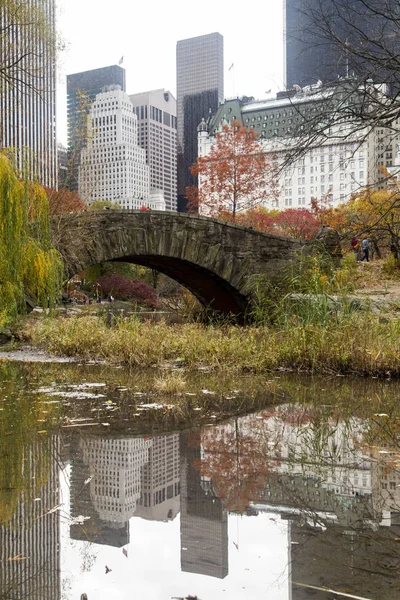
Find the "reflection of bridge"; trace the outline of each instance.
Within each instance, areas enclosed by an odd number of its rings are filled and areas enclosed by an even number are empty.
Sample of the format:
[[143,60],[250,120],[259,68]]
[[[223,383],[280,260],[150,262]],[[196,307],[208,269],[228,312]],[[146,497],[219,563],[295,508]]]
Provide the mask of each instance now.
[[71,276],[90,266],[106,261],[119,261],[135,263],[160,271],[189,289],[203,304],[224,313],[244,314],[248,305],[253,276],[259,274],[272,278],[301,250],[302,244],[297,241],[260,233],[246,228],[195,215],[149,211],[106,210],[99,212],[90,212],[54,217],[52,221],[52,241],[62,254],[67,270]]

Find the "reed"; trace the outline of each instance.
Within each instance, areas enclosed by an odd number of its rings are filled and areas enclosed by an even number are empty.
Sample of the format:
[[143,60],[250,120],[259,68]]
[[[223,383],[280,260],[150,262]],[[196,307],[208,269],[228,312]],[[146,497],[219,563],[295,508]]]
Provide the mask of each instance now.
[[333,318],[316,322],[300,318],[293,315],[277,325],[266,325],[241,327],[233,325],[209,325],[194,323],[176,325],[142,322],[134,318],[120,319],[110,328],[102,317],[92,317],[50,318],[32,323],[25,334],[31,343],[57,355],[75,356],[84,360],[103,360],[111,364],[122,364],[134,367],[158,366],[176,361],[190,368],[208,367],[215,370],[260,373],[282,369],[318,373],[349,373],[400,376],[400,354],[398,350],[400,335],[400,320],[396,318],[382,320],[373,313],[344,311]]

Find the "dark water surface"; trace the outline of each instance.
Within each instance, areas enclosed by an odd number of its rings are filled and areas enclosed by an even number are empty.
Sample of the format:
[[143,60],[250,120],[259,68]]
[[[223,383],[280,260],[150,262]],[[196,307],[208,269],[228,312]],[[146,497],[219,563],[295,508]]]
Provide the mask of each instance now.
[[[78,600],[84,592],[89,600],[140,599],[159,600],[197,596],[199,600],[248,599],[288,600],[350,598],[388,600],[400,599],[400,384],[396,382],[335,377],[320,379],[289,376],[243,377],[183,373],[186,383],[175,412],[171,395],[155,393],[161,373],[131,374],[121,369],[71,364],[0,363],[0,600]],[[243,399],[243,412],[256,407],[258,411],[221,420],[221,410],[212,412],[210,397],[219,405]],[[211,413],[197,409],[195,399],[204,401]],[[192,412],[187,400],[193,399]]]

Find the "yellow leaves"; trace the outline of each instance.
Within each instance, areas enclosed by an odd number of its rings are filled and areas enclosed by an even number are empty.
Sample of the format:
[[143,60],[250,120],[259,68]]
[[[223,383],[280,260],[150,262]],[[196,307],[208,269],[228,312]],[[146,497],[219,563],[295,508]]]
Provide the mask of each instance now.
[[50,247],[48,211],[48,200],[44,189],[37,183],[20,179],[14,171],[4,151],[0,156],[0,312],[2,323],[13,319],[18,311],[24,309],[24,293],[30,293],[36,301],[43,302],[45,296],[54,297],[59,283],[61,267],[60,257]]

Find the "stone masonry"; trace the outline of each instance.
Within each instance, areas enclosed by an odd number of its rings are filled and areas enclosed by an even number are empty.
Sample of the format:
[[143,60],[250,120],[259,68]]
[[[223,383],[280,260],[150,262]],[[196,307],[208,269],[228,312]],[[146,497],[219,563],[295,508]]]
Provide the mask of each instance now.
[[51,226],[53,243],[62,255],[68,276],[71,276],[93,265],[106,261],[119,261],[135,263],[160,271],[189,289],[203,304],[221,312],[244,316],[249,303],[254,276],[263,275],[272,280],[279,276],[285,265],[307,247],[305,243],[259,232],[239,226],[196,215],[158,211],[105,210],[97,212],[87,212],[53,217]]

